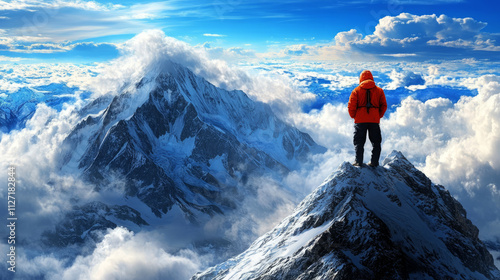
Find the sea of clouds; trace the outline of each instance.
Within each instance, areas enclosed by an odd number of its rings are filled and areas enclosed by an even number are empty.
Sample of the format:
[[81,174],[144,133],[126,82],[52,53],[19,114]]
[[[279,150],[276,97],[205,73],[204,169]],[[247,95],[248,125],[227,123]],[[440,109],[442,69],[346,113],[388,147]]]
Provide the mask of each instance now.
[[[149,279],[184,279],[214,263],[213,252],[198,252],[187,244],[179,245],[179,236],[167,237],[155,229],[136,232],[120,227],[102,233],[102,241],[96,244],[87,244],[86,249],[47,250],[37,245],[37,240],[43,231],[51,228],[76,203],[103,199],[103,195],[81,181],[73,174],[60,172],[60,144],[81,118],[75,113],[90,100],[101,95],[114,94],[171,61],[184,65],[217,86],[228,89],[241,89],[256,101],[268,103],[279,117],[308,133],[320,144],[328,148],[327,153],[313,156],[300,170],[293,172],[279,182],[274,178],[252,178],[257,191],[255,196],[243,201],[241,210],[223,221],[215,219],[212,224],[232,222],[231,230],[224,233],[229,240],[241,239],[245,246],[257,237],[269,230],[288,214],[299,201],[316,187],[343,162],[353,160],[352,134],[353,125],[346,108],[349,93],[357,85],[359,73],[364,69],[374,70],[376,82],[386,90],[391,107],[381,123],[384,141],[382,158],[393,150],[400,150],[436,183],[442,184],[464,205],[469,217],[480,229],[480,237],[486,240],[500,239],[500,157],[500,75],[497,64],[473,60],[424,63],[326,63],[286,62],[236,64],[224,60],[207,46],[194,46],[167,36],[159,30],[149,30],[138,35],[121,46],[122,55],[112,62],[92,65],[53,64],[33,65],[0,65],[0,74],[4,77],[0,85],[1,99],[22,89],[46,85],[64,85],[74,98],[57,109],[40,101],[23,128],[0,133],[0,171],[0,181],[7,182],[7,167],[13,163],[18,169],[19,228],[18,277],[57,279],[106,279],[136,279],[140,276]],[[0,192],[0,199],[6,201],[6,192]],[[2,252],[6,251],[7,244],[0,243]],[[5,216],[6,207],[1,207],[0,212]],[[5,265],[5,255],[0,260]]]

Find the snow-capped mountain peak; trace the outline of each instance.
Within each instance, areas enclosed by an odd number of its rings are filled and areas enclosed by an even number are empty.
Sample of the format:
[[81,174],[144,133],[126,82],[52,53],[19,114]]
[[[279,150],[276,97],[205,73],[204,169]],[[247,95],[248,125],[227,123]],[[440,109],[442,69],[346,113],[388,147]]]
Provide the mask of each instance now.
[[499,279],[500,273],[494,265],[492,257],[478,237],[478,229],[467,219],[465,210],[443,187],[432,183],[423,173],[418,170],[399,152],[392,152],[384,161],[384,165],[374,169],[366,167],[357,168],[346,162],[300,204],[293,213],[272,230],[257,240],[243,253],[202,273],[195,275],[193,279],[422,279]]
[[[251,190],[244,189],[248,176],[260,176],[264,174],[281,177],[285,173],[298,167],[308,155],[325,149],[315,143],[310,136],[285,123],[276,117],[268,105],[253,101],[243,91],[228,91],[216,87],[181,65],[170,62],[136,82],[123,87],[124,91],[116,95],[100,97],[81,110],[82,121],[75,127],[64,142],[65,158],[61,168],[65,172],[80,173],[85,180],[95,185],[97,190],[120,183],[126,197],[138,198],[159,218],[170,212],[181,213],[189,223],[202,225],[212,217],[238,208],[238,201]],[[81,230],[65,229],[64,233],[75,231],[75,236],[81,236]],[[104,218],[114,216],[106,214]]]

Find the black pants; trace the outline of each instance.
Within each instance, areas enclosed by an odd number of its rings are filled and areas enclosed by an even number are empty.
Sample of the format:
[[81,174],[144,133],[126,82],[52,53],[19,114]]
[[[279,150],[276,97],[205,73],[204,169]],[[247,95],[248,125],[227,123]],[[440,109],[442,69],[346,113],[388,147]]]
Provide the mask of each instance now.
[[381,145],[382,139],[380,127],[378,123],[358,123],[354,125],[355,128],[353,141],[354,143],[356,155],[356,162],[363,163],[364,145],[366,141],[366,136],[368,131],[369,139],[373,146],[371,158],[371,163],[378,164],[380,156],[381,150]]

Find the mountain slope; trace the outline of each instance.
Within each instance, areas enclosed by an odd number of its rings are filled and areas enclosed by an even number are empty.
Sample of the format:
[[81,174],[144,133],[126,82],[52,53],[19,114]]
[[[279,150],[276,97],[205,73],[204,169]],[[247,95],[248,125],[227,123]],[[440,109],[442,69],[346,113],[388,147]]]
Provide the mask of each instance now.
[[[237,208],[239,200],[253,190],[245,190],[248,176],[279,176],[298,167],[303,160],[311,153],[324,151],[310,137],[278,119],[267,105],[253,101],[241,91],[227,91],[216,87],[184,67],[174,63],[167,63],[138,82],[125,88],[121,94],[114,96],[103,96],[93,101],[80,112],[82,120],[74,129],[64,142],[64,158],[61,167],[64,172],[81,173],[84,179],[95,185],[97,190],[108,188],[123,189],[125,197],[136,197],[149,208],[156,217],[160,218],[175,208],[191,223],[201,225],[214,215],[222,214]],[[76,237],[82,236],[85,227],[75,226],[73,230]],[[143,219],[149,213],[141,213]],[[124,221],[138,220],[132,217]],[[72,232],[66,228],[60,232]],[[114,216],[108,213],[101,217]]]
[[277,227],[254,242],[249,249],[236,257],[196,275],[192,279],[384,279],[500,279],[500,273],[493,263],[493,259],[482,242],[478,238],[478,229],[467,219],[465,210],[443,187],[432,183],[424,174],[416,169],[401,153],[393,152],[384,162],[384,166],[374,169],[365,167],[357,168],[346,162],[299,205],[293,214],[282,221]]

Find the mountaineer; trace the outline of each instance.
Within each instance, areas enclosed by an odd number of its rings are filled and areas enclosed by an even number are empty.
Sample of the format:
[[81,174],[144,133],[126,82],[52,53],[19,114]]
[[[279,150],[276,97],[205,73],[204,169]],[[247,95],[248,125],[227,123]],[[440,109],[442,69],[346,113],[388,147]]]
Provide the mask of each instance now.
[[354,120],[354,128],[355,128],[353,140],[356,156],[353,166],[362,166],[363,162],[364,146],[366,141],[367,131],[372,147],[371,161],[367,164],[372,167],[378,167],[381,150],[381,145],[382,139],[380,127],[380,120],[384,115],[387,109],[387,104],[385,95],[383,89],[377,86],[374,81],[372,73],[368,70],[364,70],[360,75],[360,83],[351,93],[348,104],[348,110],[350,115]]

